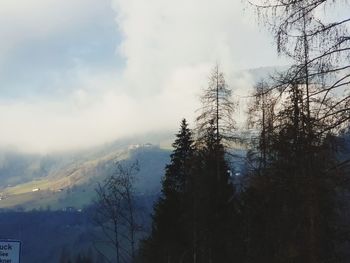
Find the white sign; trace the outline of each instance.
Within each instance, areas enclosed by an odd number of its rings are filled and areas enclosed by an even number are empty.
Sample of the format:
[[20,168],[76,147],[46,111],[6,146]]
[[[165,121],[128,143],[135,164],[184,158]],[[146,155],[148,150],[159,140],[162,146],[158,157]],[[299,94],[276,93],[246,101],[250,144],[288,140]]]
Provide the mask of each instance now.
[[0,263],[20,263],[21,243],[20,241],[14,240],[0,240]]

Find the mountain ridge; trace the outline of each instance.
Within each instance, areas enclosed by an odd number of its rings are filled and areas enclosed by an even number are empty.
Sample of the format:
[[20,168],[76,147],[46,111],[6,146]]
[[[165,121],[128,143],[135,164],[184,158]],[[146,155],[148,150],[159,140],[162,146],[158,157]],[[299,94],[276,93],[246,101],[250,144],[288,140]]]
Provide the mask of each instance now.
[[85,154],[81,154],[53,156],[30,155],[9,153],[2,153],[2,163],[0,160],[0,176],[1,180],[0,189],[0,208],[31,209],[36,209],[44,207],[50,207],[54,209],[61,209],[68,206],[80,208],[91,203],[98,183],[101,183],[106,176],[111,175],[114,171],[114,165],[117,161],[121,162],[138,160],[140,164],[140,172],[137,176],[135,187],[136,193],[141,194],[155,192],[159,188],[163,169],[169,157],[170,151],[152,143],[137,144],[126,144],[114,143],[116,144],[100,147],[96,150]]

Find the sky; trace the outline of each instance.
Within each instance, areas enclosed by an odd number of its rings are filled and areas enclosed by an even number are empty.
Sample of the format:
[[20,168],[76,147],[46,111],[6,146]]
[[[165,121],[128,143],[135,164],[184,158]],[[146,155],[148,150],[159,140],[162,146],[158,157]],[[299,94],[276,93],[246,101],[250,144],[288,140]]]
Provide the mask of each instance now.
[[85,148],[105,143],[116,139],[154,131],[170,130],[176,132],[183,117],[193,123],[201,91],[206,86],[211,68],[218,62],[235,94],[243,94],[253,86],[253,77],[246,69],[270,66],[284,65],[285,61],[277,56],[272,37],[258,22],[244,0],[54,0],[1,0],[0,6],[0,146],[21,151],[44,153]]

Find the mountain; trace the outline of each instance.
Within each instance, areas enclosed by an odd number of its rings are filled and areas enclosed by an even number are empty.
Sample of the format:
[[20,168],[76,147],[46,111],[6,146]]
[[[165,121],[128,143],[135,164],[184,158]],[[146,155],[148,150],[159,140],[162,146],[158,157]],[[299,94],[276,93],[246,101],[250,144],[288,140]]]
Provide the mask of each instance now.
[[14,152],[0,152],[0,208],[15,208],[21,210],[39,209],[40,208],[63,209],[67,207],[74,207],[78,209],[90,204],[94,197],[97,184],[103,182],[104,178],[114,172],[116,161],[122,162],[138,160],[140,167],[140,172],[136,175],[135,188],[137,195],[152,195],[159,192],[161,179],[164,168],[169,159],[170,150],[155,144],[147,143],[143,144],[141,143],[129,144],[130,141],[120,141],[84,151],[46,155],[28,154],[22,154]]

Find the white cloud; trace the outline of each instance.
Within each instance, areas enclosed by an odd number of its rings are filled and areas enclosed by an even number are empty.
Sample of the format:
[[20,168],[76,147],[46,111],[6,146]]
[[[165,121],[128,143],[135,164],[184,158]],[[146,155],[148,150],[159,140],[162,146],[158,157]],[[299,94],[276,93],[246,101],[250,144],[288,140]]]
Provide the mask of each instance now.
[[[112,0],[116,16],[116,25],[121,33],[122,43],[116,50],[125,58],[125,66],[121,73],[113,69],[102,73],[100,69],[85,71],[83,65],[79,65],[72,74],[76,79],[71,93],[63,101],[53,98],[14,101],[0,103],[0,120],[2,124],[0,141],[1,145],[13,145],[24,151],[48,151],[87,147],[128,135],[164,129],[177,129],[181,117],[187,117],[191,122],[198,105],[198,98],[200,91],[207,83],[207,78],[211,68],[216,62],[220,63],[232,87],[239,93],[244,93],[252,84],[251,77],[234,73],[238,69],[261,65],[265,62],[275,64],[277,59],[272,59],[274,52],[270,47],[270,39],[264,37],[254,25],[250,15],[242,12],[241,1],[223,0],[146,0]],[[96,16],[101,16],[105,10],[97,5],[101,0],[32,0],[20,1],[6,0],[0,3],[0,16],[5,16],[2,20],[16,21],[8,32],[0,28],[0,37],[7,34],[9,42],[18,43],[29,40],[33,34],[38,38],[62,31],[69,31],[71,27],[79,28],[79,25]],[[72,85],[61,80],[54,85]],[[0,49],[7,46],[0,44]],[[25,33],[27,27],[30,33]]]

